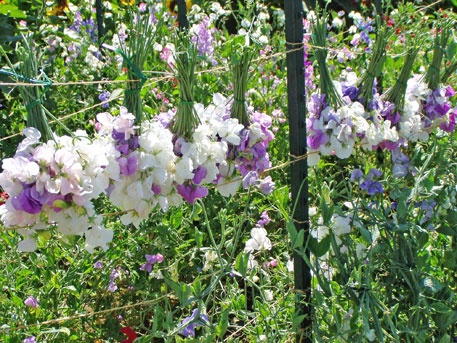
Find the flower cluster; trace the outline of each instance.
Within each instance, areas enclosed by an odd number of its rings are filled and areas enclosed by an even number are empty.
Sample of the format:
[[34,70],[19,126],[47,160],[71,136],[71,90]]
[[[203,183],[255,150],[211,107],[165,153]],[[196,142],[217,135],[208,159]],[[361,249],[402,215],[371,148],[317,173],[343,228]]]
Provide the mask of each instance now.
[[99,149],[99,145],[89,139],[84,131],[77,131],[74,138],[67,136],[58,137],[45,143],[40,142],[40,133],[35,128],[28,128],[23,131],[26,138],[19,144],[14,158],[4,159],[2,165],[3,171],[0,175],[0,186],[9,194],[9,198],[0,210],[0,218],[6,227],[29,227],[31,230],[20,230],[28,238],[20,243],[20,248],[27,251],[33,251],[36,246],[34,240],[30,237],[37,230],[45,229],[49,225],[55,225],[62,235],[85,235],[87,251],[92,251],[94,247],[100,246],[106,249],[106,245],[112,238],[112,232],[103,228],[101,217],[96,214],[91,200],[97,197],[104,191],[106,183],[103,176],[105,168],[108,164],[104,149]]
[[452,106],[451,98],[456,94],[450,86],[439,88],[435,90],[429,89],[421,76],[415,75],[408,80],[403,108],[397,108],[395,104],[387,100],[385,94],[375,94],[367,109],[363,106],[359,94],[359,80],[355,73],[346,71],[341,75],[342,79],[334,84],[344,100],[344,104],[337,108],[327,105],[325,94],[313,93],[308,100],[309,117],[307,119],[307,141],[310,154],[309,165],[316,165],[322,155],[334,155],[342,159],[348,158],[353,152],[356,144],[369,151],[380,149],[397,152],[395,158],[402,160],[397,167],[404,172],[405,168],[399,165],[408,162],[407,157],[402,154],[400,148],[408,145],[408,142],[426,141],[432,131],[438,128],[451,133],[455,128],[457,108]]
[[114,116],[107,112],[97,114],[96,136],[90,139],[85,131],[76,131],[73,136],[58,136],[46,143],[40,142],[40,133],[35,129],[29,128],[24,131],[26,137],[18,147],[14,158],[3,159],[3,171],[0,175],[0,185],[9,196],[0,208],[0,218],[6,227],[17,227],[26,238],[18,246],[25,251],[33,251],[36,247],[34,232],[55,225],[62,235],[85,235],[86,249],[91,253],[97,246],[106,249],[113,236],[113,232],[103,227],[101,216],[97,214],[92,201],[103,194],[122,211],[121,222],[126,225],[132,224],[137,226],[158,208],[164,211],[185,201],[191,204],[208,194],[208,187],[216,187],[223,196],[235,195],[241,183],[246,188],[256,184],[265,195],[275,188],[270,176],[260,181],[259,176],[270,166],[267,148],[274,135],[270,130],[271,118],[265,114],[251,110],[252,123],[247,129],[230,115],[228,102],[221,94],[215,94],[213,103],[206,107],[201,104],[194,104],[200,123],[188,139],[172,133],[170,128],[175,115],[173,111],[163,113],[135,127],[135,117],[124,107],[120,107],[119,114]]

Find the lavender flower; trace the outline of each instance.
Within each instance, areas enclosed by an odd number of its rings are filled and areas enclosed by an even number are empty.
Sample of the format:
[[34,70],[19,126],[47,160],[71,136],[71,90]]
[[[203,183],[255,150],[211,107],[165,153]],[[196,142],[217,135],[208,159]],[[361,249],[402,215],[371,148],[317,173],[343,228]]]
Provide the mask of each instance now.
[[195,200],[203,198],[208,195],[208,189],[205,187],[196,185],[188,184],[181,184],[176,186],[178,193],[179,194],[190,204],[194,204]]
[[163,257],[161,254],[151,255],[146,254],[145,256],[146,260],[146,263],[141,266],[140,269],[141,270],[146,271],[150,273],[151,272],[154,265],[154,264],[163,262]]
[[40,307],[39,306],[39,303],[37,299],[36,300],[33,296],[29,296],[24,302],[25,305],[29,307],[36,308]]
[[209,323],[209,319],[207,315],[205,314],[200,313],[200,309],[194,309],[191,315],[183,319],[181,323],[182,326],[186,325],[186,327],[180,331],[179,330],[179,334],[187,338],[188,337],[195,337],[195,329],[200,327],[204,325],[208,325]]
[[110,279],[108,287],[108,291],[113,292],[115,292],[118,288],[118,287],[115,282],[115,279],[120,277],[118,270],[114,269],[113,269],[110,275]]
[[95,262],[93,266],[95,270],[96,269],[102,269],[103,267],[103,263],[100,261],[96,261],[98,262]]
[[109,91],[105,90],[98,96],[98,98],[102,103],[102,108],[107,108],[109,107],[109,103],[108,101],[111,95]]
[[22,341],[22,343],[36,343],[36,339],[35,336],[31,336],[27,338]]

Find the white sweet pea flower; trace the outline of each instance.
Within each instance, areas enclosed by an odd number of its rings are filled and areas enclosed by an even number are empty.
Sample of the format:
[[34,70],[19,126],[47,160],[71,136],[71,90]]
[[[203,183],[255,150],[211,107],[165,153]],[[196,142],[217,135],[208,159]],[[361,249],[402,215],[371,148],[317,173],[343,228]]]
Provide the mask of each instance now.
[[86,244],[85,242],[85,247],[88,252],[92,254],[96,247],[101,247],[105,252],[108,248],[108,244],[112,241],[113,237],[113,231],[109,230],[97,225],[86,231],[85,236]]

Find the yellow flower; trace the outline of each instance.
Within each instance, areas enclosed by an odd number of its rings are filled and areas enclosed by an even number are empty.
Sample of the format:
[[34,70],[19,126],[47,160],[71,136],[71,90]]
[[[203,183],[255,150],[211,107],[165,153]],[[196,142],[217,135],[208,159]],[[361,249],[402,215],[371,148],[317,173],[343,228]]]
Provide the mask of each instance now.
[[[177,0],[166,0],[166,6],[169,11],[171,15],[177,15],[177,4],[178,6]],[[192,2],[190,0],[186,0],[186,8],[188,12],[190,10],[192,6]]]
[[56,1],[52,9],[48,9],[46,12],[46,15],[49,16],[61,16],[65,14],[65,11],[69,9],[68,5],[67,0],[56,0]]
[[135,0],[121,0],[122,5],[128,5],[133,6],[135,4]]

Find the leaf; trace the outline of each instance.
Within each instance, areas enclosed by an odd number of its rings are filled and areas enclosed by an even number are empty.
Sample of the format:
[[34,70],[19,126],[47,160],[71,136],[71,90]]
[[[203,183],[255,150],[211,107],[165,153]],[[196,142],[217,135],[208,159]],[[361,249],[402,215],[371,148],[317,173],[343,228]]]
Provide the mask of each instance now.
[[311,236],[309,236],[308,241],[308,247],[312,254],[313,254],[317,257],[320,257],[324,255],[329,251],[331,240],[331,235],[327,235],[319,241],[315,238]]
[[295,316],[293,320],[292,326],[292,330],[295,331],[296,331],[306,317],[307,315],[305,314],[303,315]]
[[221,312],[219,322],[216,326],[216,332],[217,336],[221,339],[223,338],[227,330],[229,322],[229,318],[230,308],[226,308]]
[[3,14],[8,16],[12,18],[19,19],[26,19],[27,17],[25,13],[19,9],[16,5],[8,4],[4,4],[0,6],[0,14]]

